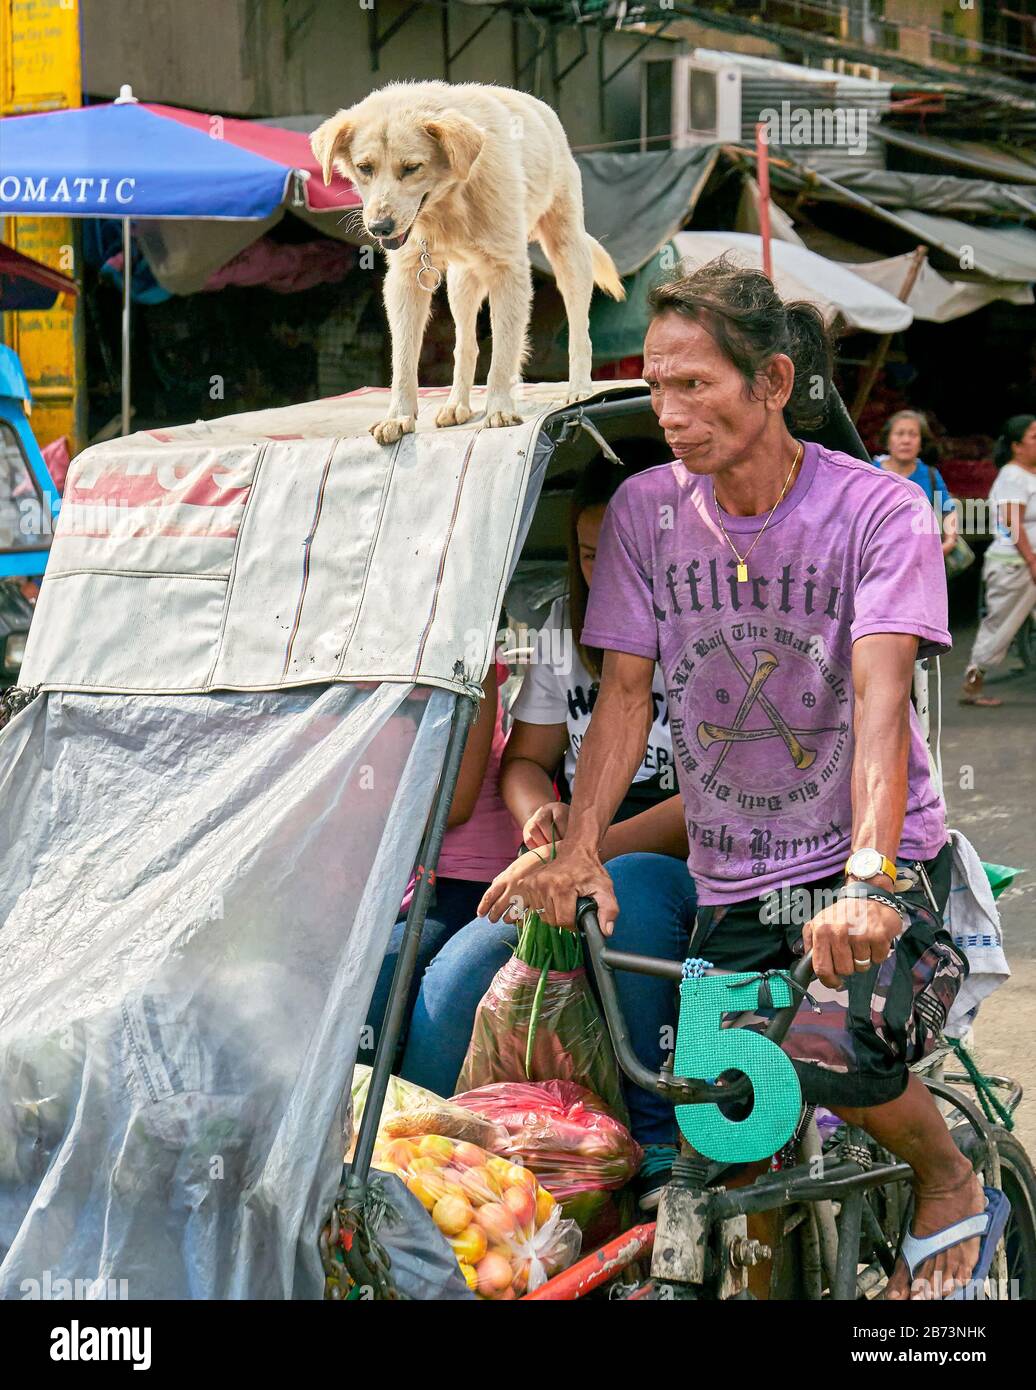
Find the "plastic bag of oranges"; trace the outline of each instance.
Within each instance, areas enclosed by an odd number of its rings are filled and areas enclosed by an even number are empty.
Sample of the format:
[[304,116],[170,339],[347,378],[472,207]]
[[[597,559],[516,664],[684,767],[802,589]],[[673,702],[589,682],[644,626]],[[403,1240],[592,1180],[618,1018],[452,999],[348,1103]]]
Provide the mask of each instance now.
[[529,1169],[492,1154],[474,1144],[438,1135],[425,1135],[419,1138],[380,1138],[374,1152],[374,1166],[397,1174],[422,1204],[454,1251],[469,1287],[481,1298],[506,1302],[520,1297],[572,1263],[580,1252],[581,1234],[575,1222],[565,1219],[555,1199],[541,1186]]

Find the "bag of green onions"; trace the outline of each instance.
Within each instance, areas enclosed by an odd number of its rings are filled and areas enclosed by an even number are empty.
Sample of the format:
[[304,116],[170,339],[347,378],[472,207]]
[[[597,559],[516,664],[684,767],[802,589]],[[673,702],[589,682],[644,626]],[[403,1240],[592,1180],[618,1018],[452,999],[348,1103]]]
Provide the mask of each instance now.
[[581,937],[575,932],[549,926],[531,909],[523,919],[514,956],[498,972],[477,1009],[472,1037],[456,1088],[459,1093],[497,1082],[570,1080],[594,1093],[617,1120],[628,1122],[616,1060],[583,966]]

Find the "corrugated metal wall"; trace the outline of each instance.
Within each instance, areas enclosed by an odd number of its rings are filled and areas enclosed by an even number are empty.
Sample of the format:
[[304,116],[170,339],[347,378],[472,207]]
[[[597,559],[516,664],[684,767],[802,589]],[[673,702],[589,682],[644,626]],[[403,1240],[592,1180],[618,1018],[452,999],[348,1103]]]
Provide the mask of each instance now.
[[[782,118],[780,124],[787,131],[778,142],[791,157],[822,171],[827,167],[844,166],[847,155],[862,169],[885,169],[885,143],[871,134],[889,108],[891,84],[864,84],[832,75],[830,82],[799,81],[742,72],[742,141],[749,145],[755,141],[755,127],[763,113],[776,112]],[[811,133],[815,139],[809,143],[799,143],[798,135]]]

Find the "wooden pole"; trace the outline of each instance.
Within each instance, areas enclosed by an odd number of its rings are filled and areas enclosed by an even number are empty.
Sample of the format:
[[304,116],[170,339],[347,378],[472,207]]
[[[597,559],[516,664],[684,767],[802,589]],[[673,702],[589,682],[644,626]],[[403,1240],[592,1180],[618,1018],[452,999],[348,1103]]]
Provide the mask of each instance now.
[[[861,413],[868,400],[877,376],[885,360],[893,335],[888,333],[880,338],[859,383],[851,412],[854,423],[858,423]],[[897,297],[902,302],[907,302],[916,282],[927,255],[927,246],[919,245],[914,252],[906,275]]]
[[772,262],[770,212],[770,190],[768,148],[765,124],[761,122],[756,124],[756,142],[757,176],[759,192],[759,210],[760,232],[762,243],[762,266],[764,272],[772,281],[773,277]]

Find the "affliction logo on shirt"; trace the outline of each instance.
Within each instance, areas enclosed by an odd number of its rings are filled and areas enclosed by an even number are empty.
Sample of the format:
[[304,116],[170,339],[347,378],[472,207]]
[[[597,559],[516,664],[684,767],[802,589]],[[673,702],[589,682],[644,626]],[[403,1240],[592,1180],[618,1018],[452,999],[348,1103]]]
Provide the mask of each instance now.
[[817,578],[819,569],[813,564],[806,565],[804,580],[795,577],[789,564],[784,564],[776,577],[754,576],[748,582],[750,589],[737,582],[735,560],[728,561],[729,572],[723,583],[716,558],[709,560],[706,573],[702,573],[701,560],[695,559],[685,564],[669,564],[663,576],[666,592],[663,606],[659,607],[656,596],[655,613],[659,622],[691,612],[697,613],[729,610],[736,613],[748,608],[763,612],[771,610],[787,615],[797,611],[806,616],[822,614],[833,621],[839,617],[841,589],[838,585]]

